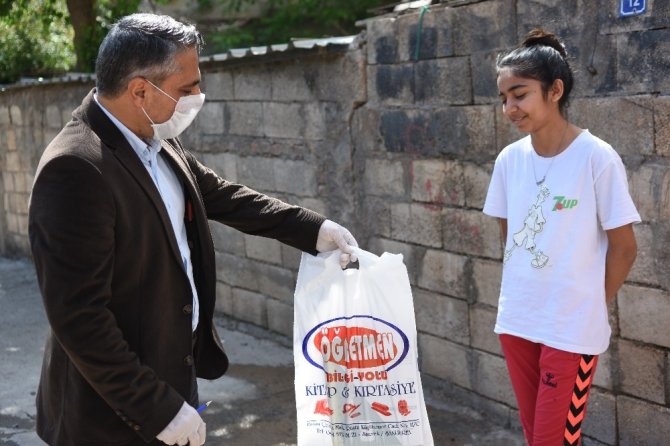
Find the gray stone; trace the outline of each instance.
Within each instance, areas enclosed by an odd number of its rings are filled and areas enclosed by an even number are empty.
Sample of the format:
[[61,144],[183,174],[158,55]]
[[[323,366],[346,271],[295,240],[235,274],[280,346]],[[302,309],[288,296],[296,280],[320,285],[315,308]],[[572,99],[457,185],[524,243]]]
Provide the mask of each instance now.
[[63,109],[62,112],[61,121],[65,124],[72,120],[72,114],[75,107],[70,107],[72,108]]
[[28,206],[30,198],[30,194],[25,191],[19,191],[19,193],[14,194],[13,197],[14,204],[13,205],[15,211],[19,214],[28,215]]
[[214,101],[224,100],[227,101],[234,99],[233,84],[233,77],[231,71],[223,71],[207,72],[207,71],[203,73],[203,90],[206,95],[207,100]]
[[589,393],[586,415],[582,425],[582,433],[593,438],[607,445],[615,445],[617,440],[616,409],[616,399],[612,394],[603,392],[596,388],[592,387]]
[[470,55],[473,100],[475,104],[495,104],[499,103],[499,91],[497,85],[497,79],[496,62],[499,52],[478,52]]
[[656,256],[657,240],[654,236],[652,225],[646,224],[636,224],[633,227],[637,244],[637,256],[629,274],[627,280],[656,287],[660,286],[659,273],[664,274],[659,261],[660,259]]
[[[13,213],[7,212],[6,214],[7,224],[7,228],[8,232],[14,234],[18,234],[19,232],[19,224],[18,217],[17,215]],[[7,204],[4,205],[7,207]],[[5,209],[6,211],[9,209]]]
[[465,205],[470,208],[483,209],[493,168],[490,163],[483,165],[472,163],[463,163],[465,198]]
[[[45,146],[52,142],[58,134],[59,134],[60,130],[54,129],[44,129],[44,134],[43,132],[44,140],[44,146]],[[41,143],[40,146],[42,145]]]
[[250,101],[267,101],[272,99],[272,78],[270,69],[266,66],[235,70],[233,73],[233,88],[235,100]]
[[209,224],[216,251],[229,254],[232,254],[246,256],[245,237],[243,233],[231,227],[212,221],[210,221]]
[[[631,98],[590,98],[574,100],[571,105],[569,111],[570,120],[578,126],[587,129],[594,135],[613,145],[615,150],[622,155],[647,155],[653,153],[654,147],[654,116],[649,99]],[[616,110],[616,119],[612,119],[612,114],[607,110]],[[616,140],[616,144],[611,142]]]
[[298,195],[316,196],[318,192],[317,187],[317,173],[314,165],[304,161],[282,160],[274,160],[275,184],[275,189],[280,192]]
[[381,115],[380,132],[383,139],[385,148],[390,152],[403,152],[431,156],[442,154],[452,157],[458,156],[467,159],[479,160],[492,158],[497,149],[490,143],[494,140],[495,128],[491,124],[494,119],[494,110],[492,106],[465,106],[454,107],[427,112],[416,110],[411,111],[399,110],[386,111]]
[[650,401],[661,404],[665,404],[665,382],[664,378],[665,358],[665,353],[660,350],[640,346],[632,342],[622,339],[618,341],[619,353],[619,362],[621,381],[621,388],[625,393]]
[[203,133],[210,134],[217,134],[217,135],[225,133],[224,124],[224,104],[215,102],[206,102],[197,117],[197,126]]
[[483,352],[474,351],[473,355],[475,366],[474,390],[481,394],[494,400],[505,403],[513,407],[517,407],[515,396],[510,382],[507,367],[505,361],[502,357]]
[[667,221],[670,217],[670,171],[666,166],[653,163],[646,163],[634,170],[629,170],[629,174],[630,193],[643,221],[655,222],[656,220]]
[[612,446],[607,444],[594,439],[594,438],[590,437],[583,433],[581,439],[581,445],[584,446]]
[[670,90],[670,80],[667,75],[670,68],[670,54],[667,50],[667,43],[670,39],[670,29],[649,29],[644,32],[620,34],[617,38],[617,83],[624,92],[631,94],[646,93],[654,91],[661,91],[666,92]]
[[374,218],[375,224],[374,226],[370,225],[363,228],[366,235],[370,237],[375,236],[383,237],[389,239],[393,238],[391,234],[392,229],[391,226],[391,207],[388,202],[389,199],[370,196],[365,196],[363,202],[363,211],[366,219],[369,218]]
[[429,159],[427,160],[417,160],[412,162],[411,167],[411,178],[412,180],[411,191],[412,200],[440,205],[447,205],[462,206],[465,204],[464,177],[463,169],[461,164],[455,161],[446,161]]
[[280,249],[281,247],[282,265],[284,267],[293,270],[297,270],[300,264],[301,257],[302,255],[302,251],[284,244],[280,244]]
[[397,204],[391,206],[391,216],[392,238],[402,241],[415,243],[426,246],[438,248],[442,246],[441,227],[441,214],[440,209],[433,206],[413,204]]
[[[618,377],[618,362],[612,359],[613,355],[617,357],[616,348],[617,342],[615,339],[610,346],[610,348],[598,356],[598,361],[595,374],[593,380],[593,385],[605,389],[612,391],[614,388],[614,381],[613,374],[616,373]],[[612,369],[616,367],[616,372]]]
[[666,157],[670,156],[670,97],[666,96],[653,98],[654,116],[654,129],[655,153],[660,156]]
[[[355,111],[352,122],[352,139],[357,149],[356,154],[361,162],[365,162],[366,157],[371,157],[382,151],[400,152],[404,150],[404,133],[394,129],[393,125],[405,125],[409,123],[409,116],[403,111],[398,110],[390,111],[371,106],[370,108],[360,108]],[[413,130],[407,128],[408,133]]]
[[471,104],[473,100],[472,93],[472,83],[469,58],[465,57],[453,57],[444,59],[421,61],[415,64],[415,100],[417,104],[433,104],[442,106],[446,104],[455,105]]
[[259,284],[257,278],[256,264],[248,259],[238,256],[222,253],[216,253],[216,261],[217,279],[225,284],[235,288],[243,288],[255,291],[259,291]]
[[12,191],[15,189],[14,182],[14,174],[13,174],[9,172],[2,172],[3,182],[3,187],[5,192]]
[[229,153],[204,153],[202,156],[203,163],[224,179],[231,182],[237,182],[237,155]]
[[45,110],[46,118],[46,126],[50,128],[54,128],[59,129],[62,127],[61,117],[61,113],[57,105],[48,105]]
[[365,172],[364,181],[366,193],[370,195],[394,197],[399,198],[406,196],[406,189],[405,170],[402,162],[383,159],[367,159],[365,162]]
[[303,130],[305,122],[304,115],[304,110],[300,104],[267,102],[263,104],[263,125],[265,136],[273,138],[293,138],[297,139],[303,137]]
[[468,210],[447,208],[444,212],[443,239],[445,248],[450,251],[480,257],[497,258],[501,256],[500,231],[498,221],[484,214],[478,210]]
[[249,235],[245,235],[246,256],[253,259],[275,264],[281,264],[281,256],[280,243],[275,240],[267,238]]
[[[297,197],[296,202],[292,204],[304,207],[325,216],[325,215],[329,214],[327,207],[323,200],[319,198],[309,197]],[[334,217],[331,215],[332,218],[336,218]]]
[[625,338],[636,340],[663,347],[670,348],[670,332],[667,328],[668,316],[670,312],[670,294],[666,291],[630,285],[624,285],[619,292],[617,299],[619,311],[620,335]]
[[267,298],[261,294],[237,288],[233,288],[232,292],[233,296],[232,315],[236,318],[263,327],[267,327]]
[[472,384],[469,370],[471,361],[470,357],[471,355],[470,351],[465,347],[433,336],[419,333],[418,336],[418,343],[420,363],[420,369],[422,372],[450,382],[467,389],[472,389]]
[[0,106],[0,125],[5,126],[10,125],[11,123],[9,108],[5,106]]
[[464,273],[467,259],[465,257],[447,252],[434,250],[431,249],[426,251],[421,264],[421,269],[419,279],[419,286],[423,288],[456,297],[462,298],[466,298],[466,282]]
[[10,105],[9,110],[11,121],[14,126],[22,126],[23,122],[22,111],[20,107],[16,105]]
[[260,157],[248,157],[244,158],[239,158],[237,162],[239,182],[254,189],[271,191],[275,189],[275,174],[274,170],[275,164],[272,159]]
[[515,3],[506,1],[489,1],[478,3],[470,4],[454,9],[452,25],[454,40],[454,52],[458,55],[464,55],[512,47],[518,43],[516,33],[516,18]]
[[296,284],[296,275],[293,271],[280,267],[269,265],[257,265],[256,270],[256,280],[258,281],[260,292],[264,294],[288,303],[292,303]]
[[215,309],[217,312],[221,312],[227,315],[232,315],[233,311],[233,299],[232,288],[228,285],[222,282],[217,281],[216,288],[216,300]]
[[[599,31],[600,24],[593,24],[592,29],[586,29],[575,36],[579,39],[570,43],[568,51],[575,76],[575,86],[571,97],[589,97],[620,91],[617,82],[617,37],[613,35],[608,35]],[[588,0],[581,0],[584,5]]]
[[[32,190],[32,186],[34,181],[34,173],[32,172],[23,172],[24,187],[23,190],[27,191],[25,192],[29,192]],[[19,185],[16,187],[20,190],[23,188]]]
[[304,105],[305,129],[305,138],[310,140],[321,141],[325,140],[328,136],[328,126],[333,124],[328,122],[327,113],[328,104],[316,103],[308,103]]
[[319,64],[306,72],[308,86],[314,91],[319,100],[324,101],[344,103],[348,108],[368,102],[366,80],[366,74],[367,61],[363,55],[364,50],[358,49],[352,49],[341,57],[335,58],[329,57],[319,60]]
[[[15,188],[14,191],[20,193],[29,193],[31,190],[31,181],[29,181],[32,176],[28,174],[24,171],[25,172],[18,172],[13,174],[15,180],[14,181]],[[26,204],[29,198],[27,194],[25,198]]]
[[264,120],[263,111],[263,104],[259,102],[227,102],[226,107],[229,118],[229,133],[233,135],[248,136],[264,136],[263,124]]
[[433,8],[422,15],[419,9],[409,13],[399,16],[396,22],[396,32],[399,42],[399,58],[403,61],[418,61],[451,55],[450,27],[439,28],[445,23],[444,10],[437,10]]
[[10,172],[21,172],[20,154],[16,151],[10,151],[5,154],[5,169]]
[[485,351],[497,355],[502,356],[502,352],[498,338],[494,331],[495,324],[497,313],[496,309],[485,305],[479,305],[477,304],[470,307],[470,344],[473,348]]
[[414,103],[414,66],[409,64],[404,65],[371,65],[367,67],[368,88],[369,100],[372,105],[380,104],[388,106]]
[[621,395],[617,397],[617,419],[619,430],[619,446],[664,445],[670,437],[670,409],[666,407],[656,405],[640,400]]
[[473,272],[474,286],[476,294],[476,301],[493,307],[497,307],[499,298],[502,272],[502,265],[500,261],[494,261],[475,259],[473,262]]
[[440,58],[453,56],[455,50],[453,32],[455,26],[453,22],[455,14],[453,8],[441,8],[434,5],[421,17],[421,11],[418,9],[413,12],[400,16],[396,23],[396,34],[399,39],[399,56],[401,60],[422,60]]
[[396,17],[391,18],[382,18],[375,20],[371,20],[366,23],[367,27],[368,42],[367,49],[367,58],[370,64],[392,64],[398,62],[398,40],[396,36]]
[[416,322],[419,331],[440,337],[461,344],[467,345],[470,338],[468,324],[468,307],[467,302],[435,293],[424,291],[416,288],[413,293]]
[[273,299],[268,299],[267,304],[267,310],[268,328],[273,331],[277,332],[286,336],[293,336],[293,323],[294,313],[293,306]]
[[620,17],[620,2],[611,3],[606,7],[600,9],[601,33],[612,34],[630,33],[636,31],[645,31],[650,29],[667,28],[670,24],[670,3],[657,1],[646,1],[646,13],[634,16]]
[[28,238],[28,234],[29,219],[27,214],[17,214],[17,218],[18,228],[17,234],[21,236],[22,245],[25,249],[29,249],[30,244]]
[[272,100],[281,102],[300,101],[307,101],[315,99],[312,89],[314,85],[314,74],[310,72],[310,66],[302,61],[292,61],[276,66],[276,69],[272,71]]

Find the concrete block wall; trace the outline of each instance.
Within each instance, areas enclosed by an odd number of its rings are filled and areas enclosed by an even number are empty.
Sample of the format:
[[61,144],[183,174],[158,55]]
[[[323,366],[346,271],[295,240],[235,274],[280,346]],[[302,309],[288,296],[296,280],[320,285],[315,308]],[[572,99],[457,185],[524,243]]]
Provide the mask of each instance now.
[[2,179],[0,186],[0,255],[23,256],[29,254],[28,230],[28,202],[36,167],[42,152],[48,142],[54,138],[66,122],[70,120],[71,113],[92,86],[87,84],[73,83],[64,87],[58,84],[36,88],[24,88],[10,89],[0,93],[0,175]]
[[[516,45],[531,28],[541,26],[563,37],[578,77],[568,113],[572,121],[611,143],[627,165],[631,192],[644,221],[635,227],[639,248],[638,260],[609,314],[614,333],[610,350],[603,355],[595,379],[595,390],[584,429],[587,445],[654,445],[667,443],[667,430],[661,427],[670,424],[668,322],[670,314],[668,230],[670,226],[667,204],[670,199],[670,176],[667,138],[670,51],[666,50],[670,25],[670,4],[658,1],[647,1],[648,12],[640,17],[618,18],[618,2],[504,1],[491,0],[452,6],[435,4],[424,16],[420,26],[420,12],[380,17],[366,22],[368,64],[367,69],[368,103],[356,111],[353,124],[357,176],[363,178],[356,203],[365,226],[362,230],[371,250],[405,253],[414,292],[422,369],[439,398],[462,398],[503,422],[517,425],[516,405],[498,342],[492,331],[495,320],[500,274],[501,249],[497,224],[481,212],[495,156],[504,146],[520,137],[502,116],[497,95],[494,65],[497,54]],[[659,430],[642,420],[654,420]]]
[[[240,64],[203,66],[203,87],[207,99],[204,109],[182,140],[193,148],[200,159],[230,181],[238,182],[291,203],[314,209],[334,220],[351,225],[356,220],[353,196],[355,185],[352,166],[352,141],[349,123],[353,110],[365,101],[364,74],[366,53],[356,44],[343,54],[325,54],[260,63],[254,60]],[[293,293],[301,252],[271,240],[246,235],[212,222],[217,257],[218,279],[218,309],[233,317],[262,326],[288,336],[293,334]]]
[[[285,57],[278,60],[251,58],[233,62],[208,62],[201,66],[207,102],[193,126],[184,134],[184,143],[223,177],[320,212],[350,228],[364,248],[377,253],[403,253],[413,288],[424,382],[432,398],[460,399],[502,423],[518,427],[516,405],[497,340],[493,333],[501,271],[501,249],[497,224],[481,213],[494,159],[501,148],[521,136],[505,121],[498,104],[494,65],[497,54],[514,46],[529,29],[540,25],[564,37],[578,78],[569,112],[571,120],[612,144],[627,165],[631,192],[644,221],[635,227],[639,248],[637,261],[609,314],[614,334],[610,349],[601,357],[585,427],[585,445],[665,445],[670,424],[670,274],[670,91],[668,37],[670,26],[670,5],[661,0],[647,0],[647,14],[623,19],[618,17],[618,2],[502,0],[434,4],[419,27],[419,11],[378,17],[362,23],[361,41],[346,52]],[[75,83],[9,89],[0,93],[0,198],[0,254],[28,255],[26,208],[29,188],[39,155],[92,85]],[[213,222],[212,229],[217,252],[217,310],[288,336],[292,334],[292,298],[300,253],[273,241],[247,236]]]

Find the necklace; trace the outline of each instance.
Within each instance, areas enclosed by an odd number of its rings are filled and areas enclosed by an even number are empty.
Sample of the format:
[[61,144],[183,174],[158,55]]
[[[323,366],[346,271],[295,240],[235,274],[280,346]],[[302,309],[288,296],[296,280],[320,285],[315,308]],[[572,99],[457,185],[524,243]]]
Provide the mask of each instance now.
[[[541,179],[538,180],[535,168],[534,158],[531,154],[531,162],[535,181],[537,186],[541,186],[544,182],[553,164],[555,159],[559,153],[559,149],[560,149],[563,141],[566,134],[569,123],[566,120],[566,125],[564,129],[563,133],[555,151],[555,153],[552,157],[549,165]],[[533,153],[535,150],[533,147]]]

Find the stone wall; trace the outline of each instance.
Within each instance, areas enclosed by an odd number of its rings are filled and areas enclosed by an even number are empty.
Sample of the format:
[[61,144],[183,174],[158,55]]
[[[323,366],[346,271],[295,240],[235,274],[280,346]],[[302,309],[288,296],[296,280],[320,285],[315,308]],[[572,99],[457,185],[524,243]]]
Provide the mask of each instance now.
[[609,314],[614,334],[610,350],[602,356],[584,429],[590,444],[654,445],[667,443],[670,418],[669,320],[670,314],[669,238],[670,216],[669,121],[670,3],[650,0],[646,15],[624,19],[618,18],[618,2],[569,1],[477,1],[460,7],[434,6],[424,17],[418,51],[419,13],[367,20],[368,102],[354,116],[355,167],[364,181],[358,196],[357,209],[370,230],[364,234],[372,250],[404,253],[413,285],[423,372],[442,381],[428,380],[446,398],[463,397],[499,420],[516,424],[515,402],[497,340],[493,333],[501,268],[501,251],[497,224],[481,212],[493,163],[500,148],[520,137],[501,114],[495,81],[494,63],[497,53],[513,46],[531,29],[539,25],[564,37],[578,75],[569,113],[571,121],[610,142],[621,155],[628,169],[631,191],[644,222],[635,228],[639,246],[638,261]]
[[[481,212],[493,162],[500,148],[520,137],[504,119],[499,108],[493,64],[498,53],[515,45],[530,28],[540,25],[564,37],[578,74],[569,114],[572,121],[611,143],[623,158],[628,170],[631,192],[644,221],[635,227],[640,251],[634,269],[609,312],[614,334],[609,351],[601,357],[585,427],[586,445],[662,445],[670,435],[670,277],[670,76],[670,4],[661,0],[647,0],[647,14],[623,19],[618,17],[618,2],[568,1],[492,0],[475,2],[444,2],[431,8],[419,26],[419,13],[383,16],[362,23],[364,37],[345,52],[312,51],[301,56],[294,54],[202,64],[207,103],[183,141],[223,177],[321,212],[349,227],[366,250],[403,253],[413,287],[424,383],[432,399],[459,399],[503,423],[518,425],[515,402],[497,340],[492,333],[501,271],[499,232],[496,223]],[[28,255],[26,231],[26,204],[35,165],[46,142],[52,138],[91,85],[70,83],[11,89],[0,94],[0,164],[3,176],[0,212],[0,253]],[[292,335],[292,296],[300,253],[275,242],[242,234],[212,223],[218,263],[218,310],[288,336]]]

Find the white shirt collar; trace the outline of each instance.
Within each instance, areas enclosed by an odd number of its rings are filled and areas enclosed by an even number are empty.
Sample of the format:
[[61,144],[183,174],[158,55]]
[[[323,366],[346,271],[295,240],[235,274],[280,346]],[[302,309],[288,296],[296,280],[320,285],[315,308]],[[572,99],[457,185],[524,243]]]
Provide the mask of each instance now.
[[101,109],[106,115],[117,127],[128,141],[130,145],[145,165],[151,161],[151,159],[149,152],[147,152],[147,148],[151,151],[160,152],[161,148],[160,141],[155,138],[152,138],[148,141],[144,141],[128,128],[102,105],[98,99],[97,94],[94,94],[94,99]]

